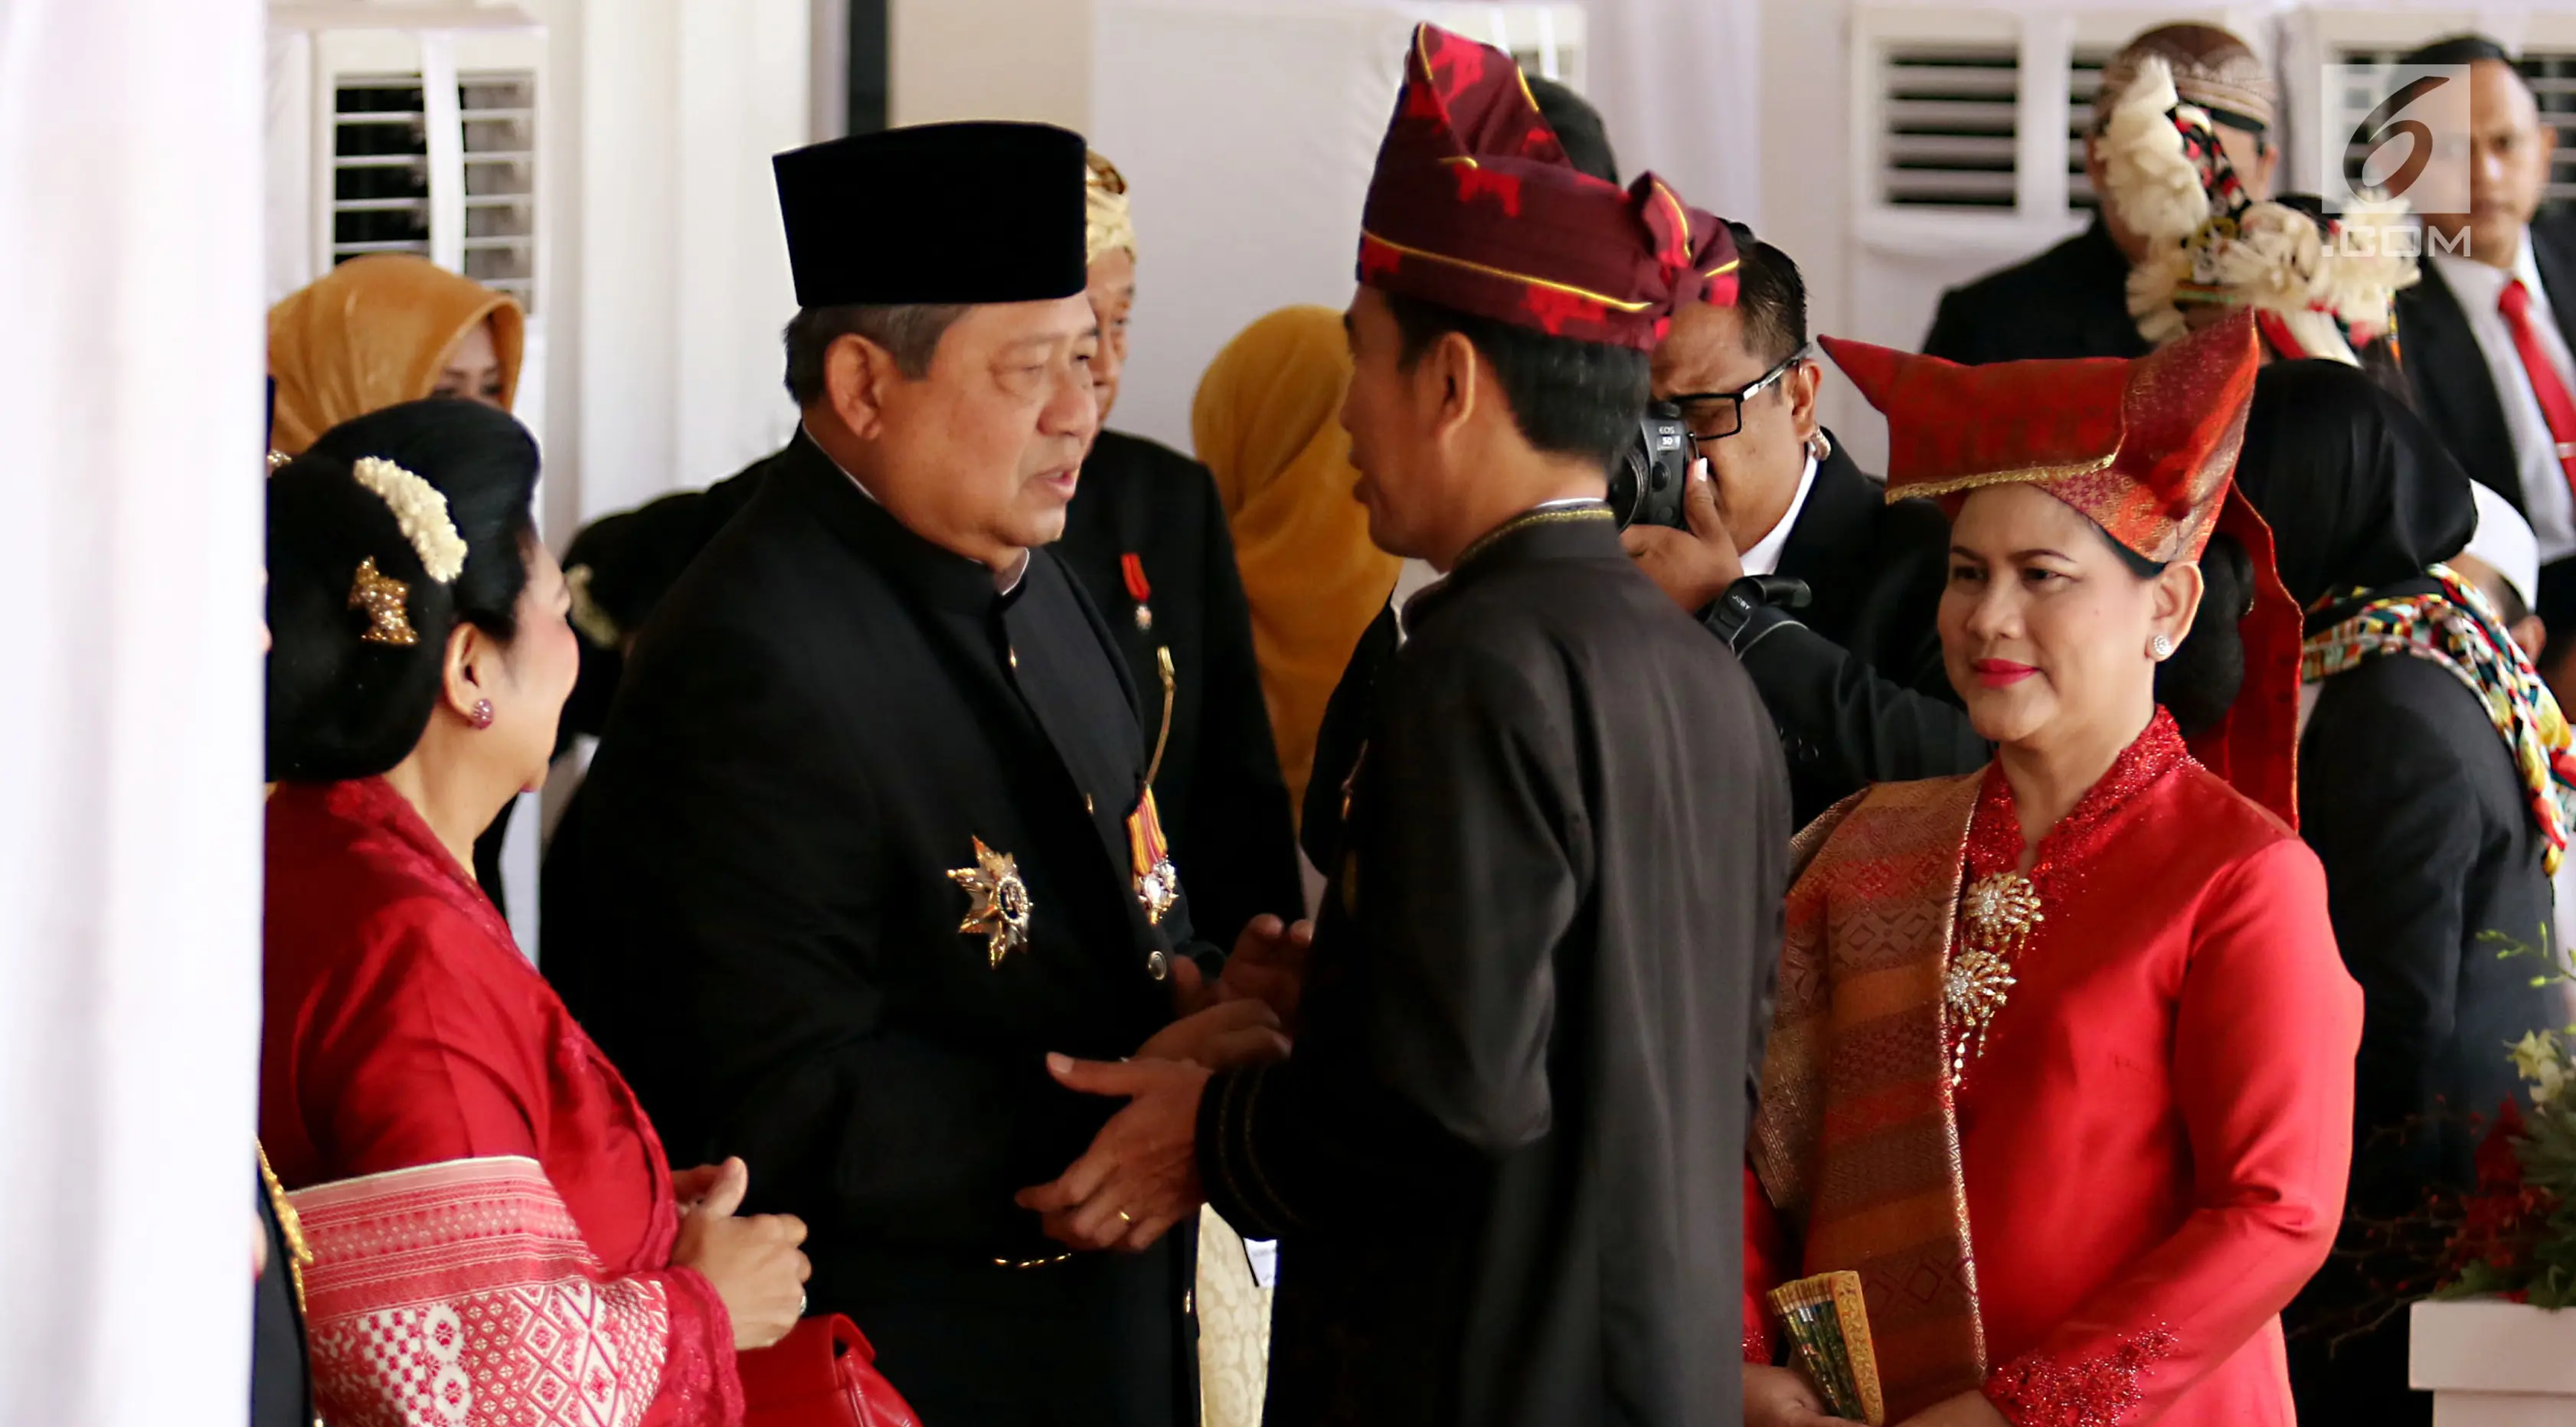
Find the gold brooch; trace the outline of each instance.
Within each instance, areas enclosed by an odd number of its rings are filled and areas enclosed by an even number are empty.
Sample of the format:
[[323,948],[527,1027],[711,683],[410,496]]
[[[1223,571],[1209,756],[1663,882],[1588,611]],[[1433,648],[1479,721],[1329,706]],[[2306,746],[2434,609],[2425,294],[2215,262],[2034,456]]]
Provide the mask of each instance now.
[[417,644],[417,636],[407,617],[405,606],[409,588],[405,582],[380,574],[371,555],[362,561],[353,578],[348,608],[366,612],[371,626],[359,636],[363,642],[408,647]]
[[975,866],[951,870],[945,875],[973,896],[970,911],[959,927],[960,934],[982,934],[988,939],[989,966],[998,967],[1009,952],[1025,947],[1033,904],[1012,855],[994,852],[978,838],[974,840]]
[[1944,1000],[1950,1023],[1950,1068],[1953,1084],[1963,1079],[1967,1062],[1982,1055],[1989,1029],[2017,982],[2012,966],[2033,928],[2045,920],[2034,883],[2017,872],[2002,872],[1979,880],[1968,889],[1964,902],[1966,928],[1962,948],[1944,974]]

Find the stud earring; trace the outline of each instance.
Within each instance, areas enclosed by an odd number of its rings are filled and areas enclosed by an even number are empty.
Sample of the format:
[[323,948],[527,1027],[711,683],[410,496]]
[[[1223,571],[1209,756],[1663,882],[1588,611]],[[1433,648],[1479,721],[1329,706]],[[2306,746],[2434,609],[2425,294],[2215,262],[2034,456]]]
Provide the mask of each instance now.
[[468,720],[471,727],[478,730],[487,729],[493,724],[495,717],[493,706],[488,699],[478,699],[471,708],[468,714]]
[[2159,633],[2153,636],[2150,646],[2151,658],[2157,662],[2162,662],[2170,658],[2175,651],[2174,643],[2167,634]]

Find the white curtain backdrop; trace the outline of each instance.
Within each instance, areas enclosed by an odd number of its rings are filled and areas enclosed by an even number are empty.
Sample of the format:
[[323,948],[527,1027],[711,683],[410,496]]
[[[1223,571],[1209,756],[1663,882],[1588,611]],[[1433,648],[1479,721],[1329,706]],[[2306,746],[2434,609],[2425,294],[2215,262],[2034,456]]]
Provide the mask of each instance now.
[[259,880],[260,664],[256,651],[262,486],[261,7],[257,0],[0,0],[0,552],[10,676],[0,700],[0,1285],[0,1422],[108,1427],[237,1422],[246,1410]]
[[[1761,229],[1762,71],[1762,15],[1759,0],[1584,0],[1588,30],[1586,96],[1603,111],[1625,178],[1652,169],[1701,208]],[[1801,136],[1783,131],[1769,136],[1774,143],[1799,145]]]

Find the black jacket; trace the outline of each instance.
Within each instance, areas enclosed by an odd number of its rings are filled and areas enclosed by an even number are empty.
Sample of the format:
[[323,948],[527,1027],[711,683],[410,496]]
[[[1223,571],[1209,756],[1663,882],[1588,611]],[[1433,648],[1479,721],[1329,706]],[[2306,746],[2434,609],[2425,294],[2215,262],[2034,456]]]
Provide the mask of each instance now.
[[[2538,827],[2511,758],[2475,694],[2447,669],[2423,659],[2389,653],[2326,680],[2300,747],[2300,831],[2325,867],[2335,939],[2364,993],[2365,1021],[2357,1068],[2355,1148],[2349,1222],[2384,1221],[2419,1211],[2432,1191],[2474,1186],[2475,1115],[2491,1123],[2501,1102],[2522,1093],[2505,1046],[2525,1034],[2559,1025],[2555,988],[2532,985],[2548,966],[2540,955],[2500,956],[2507,944],[2546,950],[2555,924]],[[2430,1398],[2407,1392],[2405,1317],[2328,1352],[2361,1303],[2385,1296],[2366,1280],[2383,1272],[2392,1281],[2421,1265],[2377,1266],[2368,1236],[2348,1228],[2344,1248],[2285,1314],[2301,1421],[2429,1424]]]
[[1743,1070],[1754,1057],[1779,930],[1790,826],[1781,764],[1751,684],[1626,558],[1604,511],[1595,519],[1524,525],[1408,605],[1410,639],[1381,673],[1353,792],[1348,844],[1317,932],[1296,1055],[1275,1066],[1216,1075],[1202,1100],[1196,1150],[1210,1203],[1247,1234],[1282,1239],[1265,1423],[1424,1427],[1686,1427],[1739,1421]]
[[1869,783],[1920,779],[1976,771],[1992,756],[1989,745],[1975,733],[1946,674],[1935,621],[1948,570],[1949,522],[1935,505],[1920,500],[1886,501],[1884,486],[1860,471],[1838,444],[1823,462],[1781,553],[1777,574],[1807,583],[1812,603],[1789,622],[1737,641],[1744,663],[1777,727],[1788,759],[1795,817],[1801,827]]
[[[1202,465],[1154,442],[1103,430],[1083,466],[1057,553],[1105,617],[1139,694],[1148,755],[1159,733],[1164,699],[1156,652],[1168,650],[1175,670],[1171,731],[1154,787],[1175,862],[1190,889],[1193,924],[1208,941],[1229,947],[1244,924],[1266,912],[1292,921],[1304,913],[1287,793],[1259,677],[1249,610],[1213,479]],[[1124,566],[1127,555],[1136,556],[1147,599],[1137,600]]]
[[1927,354],[1970,365],[2015,360],[2142,356],[2151,349],[2127,310],[2126,281],[2131,266],[2098,216],[2087,229],[2019,265],[1997,271],[1943,294],[1922,350]]
[[[2466,473],[2528,513],[2519,465],[2499,395],[2459,301],[2434,263],[2420,264],[2421,282],[2397,294],[2396,315],[2403,365],[2418,411]],[[2576,212],[2556,211],[2536,216],[2529,229],[2534,259],[2563,339],[2576,350]],[[2576,620],[2576,577],[2554,570],[2545,573],[2538,612],[2554,626]]]
[[[989,570],[915,537],[801,437],[660,605],[637,643],[584,791],[587,820],[571,866],[594,945],[616,946],[620,963],[579,1013],[636,1089],[679,1164],[740,1154],[752,1168],[751,1211],[793,1211],[811,1226],[812,1308],[849,1313],[874,1340],[884,1370],[931,1423],[1175,1424],[1195,1421],[1195,1374],[1184,1302],[1193,1239],[1180,1234],[1142,1255],[1083,1255],[1065,1262],[1011,1195],[1060,1175],[1116,1107],[1057,1088],[1043,1070],[1045,1052],[1120,1058],[1170,1019],[1169,958],[1194,952],[1185,904],[1152,925],[1137,890],[1126,822],[1146,786],[1135,698],[1109,630],[1052,553],[1035,551],[1015,592],[997,596]],[[995,954],[954,871],[978,866],[978,844],[1014,859],[1029,905],[1026,945]]]

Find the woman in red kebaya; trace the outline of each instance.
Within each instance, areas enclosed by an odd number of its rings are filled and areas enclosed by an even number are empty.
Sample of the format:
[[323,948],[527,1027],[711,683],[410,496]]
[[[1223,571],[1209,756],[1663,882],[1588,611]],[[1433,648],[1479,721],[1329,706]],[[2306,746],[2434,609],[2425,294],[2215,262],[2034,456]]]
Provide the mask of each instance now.
[[541,781],[577,663],[564,580],[530,522],[538,453],[507,414],[458,400],[396,405],[337,427],[269,480],[269,772],[280,782],[269,804],[261,1136],[300,1216],[313,1261],[306,1277],[317,1406],[333,1424],[726,1424],[743,1416],[735,1352],[776,1342],[800,1314],[803,1226],[783,1216],[736,1217],[747,1175],[739,1160],[675,1175],[634,1097],[526,960],[469,871],[474,839],[513,795]]
[[[1748,1323],[1771,1285],[1832,1269],[1861,1275],[1890,1421],[1921,1427],[2288,1427],[2294,1420],[2278,1314],[2327,1256],[2341,1214],[2361,1002],[2335,951],[2319,865],[2289,827],[2299,619],[2273,572],[2269,535],[2228,487],[2253,384],[2255,333],[2241,314],[2142,359],[1963,367],[1827,338],[1829,351],[1891,421],[1890,496],[1939,495],[1953,503],[1955,546],[1938,624],[1951,677],[1998,756],[1980,776],[1880,786],[1844,804],[1801,838],[1752,1154],[1760,1189],[1748,1201]],[[1817,1396],[1789,1370],[1755,1365],[1745,1381],[1749,1424],[1821,1424]],[[1748,1358],[1768,1364],[1768,1343],[1748,1333]]]

